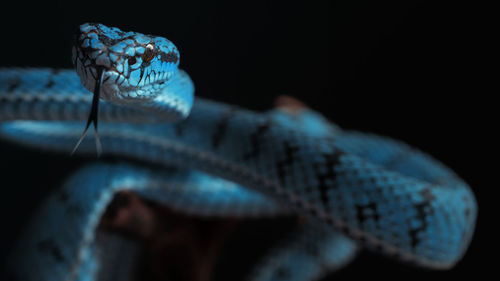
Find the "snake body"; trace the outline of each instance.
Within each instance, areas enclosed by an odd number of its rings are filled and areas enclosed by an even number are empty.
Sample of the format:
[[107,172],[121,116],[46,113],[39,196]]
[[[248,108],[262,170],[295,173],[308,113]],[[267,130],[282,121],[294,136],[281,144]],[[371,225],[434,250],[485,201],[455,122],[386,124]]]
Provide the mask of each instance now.
[[[105,154],[124,158],[122,164],[97,164],[79,171],[69,178],[59,192],[50,196],[34,217],[13,253],[12,270],[20,280],[97,280],[100,266],[99,244],[95,237],[97,224],[112,196],[119,190],[132,190],[145,197],[181,211],[204,216],[271,216],[296,213],[307,217],[307,223],[298,227],[286,242],[272,251],[255,270],[251,280],[313,280],[344,265],[353,258],[359,246],[419,266],[438,269],[450,268],[464,255],[473,234],[477,211],[476,201],[468,185],[451,170],[428,155],[396,140],[375,135],[342,130],[314,111],[304,108],[293,114],[280,109],[259,113],[204,99],[193,100],[194,87],[188,75],[178,68],[179,53],[173,44],[164,38],[123,31],[98,24],[83,24],[75,36],[73,59],[77,71],[55,69],[3,68],[0,73],[0,136],[16,143],[57,152],[70,152],[80,134],[90,106],[95,111],[99,103],[99,137]],[[84,136],[76,154],[88,154],[96,151],[91,138]],[[156,164],[155,168],[127,163],[128,158]],[[97,114],[91,115],[86,126],[97,124]],[[88,91],[94,91],[94,101]]]

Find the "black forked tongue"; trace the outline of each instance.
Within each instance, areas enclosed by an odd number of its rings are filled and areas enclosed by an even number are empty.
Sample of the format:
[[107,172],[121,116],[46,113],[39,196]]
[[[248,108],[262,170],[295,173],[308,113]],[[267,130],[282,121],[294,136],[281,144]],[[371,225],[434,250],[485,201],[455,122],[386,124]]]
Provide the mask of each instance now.
[[97,79],[94,90],[94,93],[92,101],[91,109],[86,126],[80,138],[71,153],[73,155],[85,137],[87,133],[88,129],[93,122],[94,125],[97,156],[100,156],[102,149],[98,134],[98,112],[99,114],[98,108],[101,90],[104,71],[103,72],[103,68],[97,68]]

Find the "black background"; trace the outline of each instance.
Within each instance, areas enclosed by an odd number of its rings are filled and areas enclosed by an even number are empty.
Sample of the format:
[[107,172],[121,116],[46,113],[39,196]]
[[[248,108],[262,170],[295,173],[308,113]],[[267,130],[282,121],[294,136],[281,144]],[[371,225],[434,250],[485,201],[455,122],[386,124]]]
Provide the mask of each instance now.
[[[181,52],[181,65],[195,81],[197,95],[257,110],[269,109],[278,95],[294,96],[344,128],[375,132],[403,140],[433,155],[451,167],[472,186],[482,207],[481,190],[486,184],[483,161],[489,155],[486,143],[487,122],[493,116],[488,108],[490,92],[481,88],[483,77],[479,78],[480,65],[485,59],[480,23],[481,9],[465,3],[434,1],[401,1],[389,4],[376,1],[327,1],[320,3],[305,1],[252,1],[248,3],[212,1],[163,1],[159,4],[152,1],[142,0],[135,3],[94,1],[71,2],[67,1],[11,2],[6,6],[2,5],[0,66],[15,66],[70,67],[70,41],[72,32],[81,23],[91,21],[145,33],[163,35],[175,43]],[[67,174],[91,160],[50,154],[24,148],[1,141],[0,145],[2,182],[1,216],[2,222],[2,254],[7,250],[30,213],[47,193],[59,185]],[[351,265],[326,280],[335,280],[367,276],[391,278],[453,278],[480,271],[482,220],[480,215],[475,237],[465,258],[452,271],[440,272],[417,269],[365,252]],[[219,279],[240,280],[238,261],[245,264],[245,247],[233,257],[224,262],[228,269]],[[266,234],[259,233],[245,237],[247,245],[257,247]]]

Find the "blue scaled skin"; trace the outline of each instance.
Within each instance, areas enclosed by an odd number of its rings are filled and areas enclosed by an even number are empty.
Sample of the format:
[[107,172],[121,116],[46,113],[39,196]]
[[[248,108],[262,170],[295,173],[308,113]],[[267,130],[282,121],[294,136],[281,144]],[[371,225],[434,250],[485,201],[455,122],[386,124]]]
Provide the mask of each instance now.
[[[291,110],[287,105],[263,114],[203,99],[193,100],[194,87],[187,73],[178,69],[179,55],[174,45],[164,38],[123,31],[98,24],[83,24],[75,36],[73,54],[76,71],[33,68],[0,68],[0,137],[19,144],[55,152],[69,153],[80,135],[92,103],[92,92],[99,97],[99,132],[104,154],[123,158],[123,163],[113,165],[98,163],[78,171],[68,179],[60,190],[49,197],[37,212],[13,251],[10,266],[14,276],[21,280],[98,280],[100,269],[111,268],[100,257],[96,226],[113,195],[120,190],[129,190],[179,211],[202,216],[254,217],[299,214],[307,219],[286,240],[270,252],[255,268],[250,280],[280,280],[289,281],[314,280],[347,264],[360,247],[426,268],[443,269],[452,267],[465,253],[474,232],[477,210],[475,198],[467,184],[448,168],[430,156],[401,142],[376,135],[342,130],[312,110],[302,107]],[[92,154],[95,149],[91,137],[86,136],[76,152],[82,155]],[[137,159],[156,167],[128,163],[126,159]],[[125,269],[132,266],[124,261],[121,268]]]

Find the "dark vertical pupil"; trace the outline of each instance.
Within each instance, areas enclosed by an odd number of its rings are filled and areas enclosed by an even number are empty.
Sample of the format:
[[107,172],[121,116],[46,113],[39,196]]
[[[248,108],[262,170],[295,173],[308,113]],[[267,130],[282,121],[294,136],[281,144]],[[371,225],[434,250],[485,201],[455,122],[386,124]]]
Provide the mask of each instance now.
[[128,62],[129,65],[132,65],[136,63],[137,61],[135,57],[129,57]]

